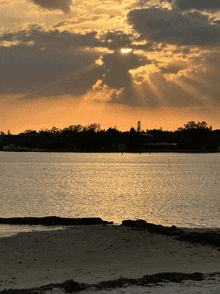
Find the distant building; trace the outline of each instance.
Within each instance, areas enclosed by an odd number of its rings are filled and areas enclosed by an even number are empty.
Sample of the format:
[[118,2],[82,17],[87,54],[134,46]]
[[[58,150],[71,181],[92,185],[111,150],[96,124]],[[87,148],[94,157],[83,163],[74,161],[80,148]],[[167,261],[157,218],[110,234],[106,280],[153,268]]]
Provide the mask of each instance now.
[[138,121],[137,128],[137,132],[141,132],[141,123],[142,122]]

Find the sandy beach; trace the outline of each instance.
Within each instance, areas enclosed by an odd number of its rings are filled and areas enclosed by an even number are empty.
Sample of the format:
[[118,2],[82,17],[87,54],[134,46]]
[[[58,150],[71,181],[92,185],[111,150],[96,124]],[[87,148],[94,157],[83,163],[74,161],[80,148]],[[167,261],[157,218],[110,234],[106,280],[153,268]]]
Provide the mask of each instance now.
[[0,273],[0,291],[7,289],[24,289],[43,286],[53,283],[61,283],[70,279],[79,282],[92,284],[108,280],[114,280],[120,277],[131,278],[137,279],[147,274],[152,274],[166,272],[174,272],[193,273],[197,272],[206,273],[220,272],[220,252],[218,248],[210,245],[194,244],[187,241],[178,241],[175,236],[168,236],[152,233],[147,230],[140,230],[130,227],[110,225],[82,225],[66,227],[64,230],[20,233],[18,235],[4,238],[0,238],[0,258],[1,262]]

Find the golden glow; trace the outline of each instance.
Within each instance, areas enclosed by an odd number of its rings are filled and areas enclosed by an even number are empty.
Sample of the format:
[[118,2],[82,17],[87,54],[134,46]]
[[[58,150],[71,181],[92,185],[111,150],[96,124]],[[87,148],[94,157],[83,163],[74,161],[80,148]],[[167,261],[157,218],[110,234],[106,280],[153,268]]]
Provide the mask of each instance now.
[[131,48],[122,48],[121,51],[121,53],[126,54],[130,53],[132,50]]
[[[24,94],[18,95],[0,95],[0,131],[16,133],[29,129],[51,128],[55,126],[61,129],[72,124],[87,124],[97,122],[104,128],[117,126],[121,130],[128,130],[132,127],[136,127],[137,121],[141,121],[143,128],[160,128],[174,130],[191,120],[198,121],[206,121],[215,128],[220,126],[219,109],[219,86],[218,63],[220,51],[218,47],[206,46],[177,45],[163,43],[163,39],[151,43],[152,39],[138,33],[132,23],[139,23],[136,18],[128,20],[128,13],[134,9],[140,9],[152,7],[156,9],[160,7],[171,9],[170,1],[151,0],[147,1],[128,0],[120,1],[77,0],[73,1],[66,1],[69,5],[70,10],[67,14],[57,9],[47,9],[33,3],[38,1],[18,0],[0,0],[0,5],[4,15],[0,20],[0,35],[11,32],[11,37],[3,38],[0,44],[5,47],[5,52],[11,48],[24,45],[34,52],[39,49],[39,56],[50,58],[49,50],[56,40],[50,37],[62,31],[65,40],[65,34],[72,32],[76,42],[73,46],[61,46],[51,51],[52,59],[57,56],[59,63],[67,57],[72,62],[82,62],[82,66],[78,68],[73,66],[71,70],[57,72],[56,78],[48,77],[48,82],[42,83],[39,90],[35,90],[35,76],[33,63],[33,76],[30,76],[30,88],[27,83],[29,93],[34,85],[33,92],[29,98],[21,99]],[[111,61],[110,57],[115,51],[116,47],[122,61],[128,62],[122,72],[128,71],[130,77],[123,76],[121,81],[128,81],[124,88],[116,88],[115,78],[111,72],[107,77],[108,66]],[[78,97],[70,94],[57,97],[50,97],[63,84],[74,85],[75,80],[79,81],[80,93]],[[210,15],[210,22],[215,26],[214,21],[220,18],[220,13],[211,14],[202,11],[202,15]],[[119,62],[111,71],[119,69],[125,65]],[[38,39],[36,33],[39,29],[43,37]],[[14,93],[13,83],[8,91]],[[27,43],[20,33],[27,35]],[[79,93],[74,90],[61,93]],[[207,19],[200,17],[201,24]],[[133,58],[133,53],[142,66]],[[47,98],[37,98],[42,94]],[[21,72],[27,73],[25,68]],[[87,57],[89,62],[84,62]],[[121,87],[119,82],[116,87]],[[60,5],[65,2],[60,1]],[[94,78],[89,75],[89,71]]]
[[99,65],[99,66],[103,65],[103,62],[101,58],[96,60],[95,59],[95,63]]
[[0,46],[7,47],[9,47],[17,45],[21,43],[21,42],[16,40],[14,41],[2,41],[0,42]]
[[129,72],[133,77],[134,81],[136,84],[140,84],[144,82],[147,78],[148,80],[149,74],[155,73],[160,71],[154,63],[143,66],[138,67],[140,68],[129,70]]
[[149,76],[147,80],[146,78],[146,81],[148,84],[150,88],[160,105],[164,105],[164,103],[163,96],[158,88],[153,82],[150,78]]
[[[39,130],[43,128],[51,129],[54,125],[58,128],[63,128],[77,124],[87,125],[93,123],[100,123],[102,129],[107,129],[116,126],[119,130],[126,131],[132,127],[136,127],[137,121],[140,120],[144,130],[163,127],[163,130],[175,130],[179,127],[184,125],[189,120],[201,121],[203,120],[212,125],[214,129],[219,127],[219,109],[210,106],[208,107],[199,106],[181,109],[176,107],[170,107],[163,106],[154,109],[141,107],[135,107],[99,101],[94,101],[91,96],[86,102],[86,99],[78,99],[70,94],[65,96],[49,99],[41,98],[34,100],[15,100],[15,97],[4,97],[7,101],[7,105],[0,103],[0,113],[1,131],[7,132],[8,129],[13,134],[21,132],[27,129]],[[101,100],[102,96],[97,98]]]
[[197,89],[192,85],[191,85],[183,80],[179,79],[175,79],[171,81],[178,86],[180,88],[191,95],[197,98],[198,98],[199,101],[203,100],[202,99],[203,94]]

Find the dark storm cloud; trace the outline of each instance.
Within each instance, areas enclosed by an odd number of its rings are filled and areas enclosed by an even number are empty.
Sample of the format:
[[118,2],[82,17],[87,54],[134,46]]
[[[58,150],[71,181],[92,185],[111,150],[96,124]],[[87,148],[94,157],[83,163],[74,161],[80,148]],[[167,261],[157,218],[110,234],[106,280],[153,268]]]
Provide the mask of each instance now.
[[[103,35],[103,39],[97,39],[96,32],[88,33],[84,35],[67,32],[52,31],[46,32],[36,27],[27,32],[23,31],[13,34],[8,34],[0,37],[0,42],[8,41],[7,46],[1,50],[0,85],[2,94],[19,94],[30,98],[56,96],[68,94],[78,96],[82,95],[91,90],[98,80],[102,80],[104,84],[111,88],[117,88],[128,87],[131,83],[129,71],[150,62],[145,58],[141,59],[132,53],[128,54],[122,54],[118,49],[111,53],[102,52],[102,47],[113,49],[121,45],[130,45],[129,38],[121,33]],[[99,65],[95,62],[102,57],[103,64]],[[100,48],[97,52],[94,48]],[[110,39],[114,41],[109,42]]]
[[176,0],[175,3],[180,9],[186,10],[190,9],[207,10],[220,10],[220,2],[217,0]]
[[78,95],[83,94],[95,84],[99,75],[101,75],[99,66],[95,64],[95,60],[98,58],[98,54],[82,54],[80,47],[94,46],[96,42],[95,33],[90,33],[85,35],[75,34],[64,32],[53,31],[45,32],[35,29],[27,33],[24,31],[14,34],[3,35],[0,40],[10,42],[16,41],[21,43],[8,47],[3,47],[1,51],[1,65],[0,69],[1,85],[1,93],[19,94],[23,95],[36,97],[69,94]]
[[181,11],[172,10],[156,8],[151,8],[147,9],[139,9],[130,11],[128,15],[128,21],[138,33],[147,40],[154,42],[162,42],[170,44],[191,45],[204,45],[214,43],[220,41],[220,25],[216,22],[212,25],[209,20],[209,17],[198,12],[191,12],[186,14],[182,14]]
[[118,31],[114,32],[108,32],[102,36],[102,41],[104,46],[108,47],[109,49],[116,50],[121,47],[127,47],[131,46],[131,40],[133,39],[133,35],[129,34],[125,34],[125,33],[121,31]]
[[[95,46],[96,42],[96,32],[87,33],[86,35],[71,33],[66,31],[60,32],[58,30],[48,31],[43,31],[41,27],[33,26],[26,30],[13,33],[6,34],[0,37],[0,41],[6,41],[10,42],[17,41],[20,43],[18,45],[9,47],[4,47],[5,52],[13,50],[14,57],[18,58],[22,56],[25,60],[29,56],[26,51],[31,55],[37,60],[33,61],[35,64],[38,60],[45,59],[50,60],[54,62],[61,63],[69,63],[74,56],[73,51],[81,46]],[[25,46],[27,50],[22,54],[21,46]],[[19,52],[16,54],[16,50]]]
[[157,51],[161,51],[166,45],[160,45],[159,47],[154,43],[149,41],[145,44],[138,44],[138,42],[142,42],[144,38],[142,37],[135,36],[135,38],[133,34],[125,34],[125,33],[121,31],[118,31],[114,32],[108,32],[101,36],[101,45],[110,49],[116,51],[120,48],[131,48],[135,50],[143,50],[148,52]]
[[[122,89],[121,93],[118,95],[115,93],[112,94],[110,102],[120,104],[134,106],[143,106],[143,100],[141,103],[133,86],[132,77],[128,70],[136,69],[140,67],[151,63],[152,62],[145,57],[141,58],[132,52],[128,54],[123,54],[119,51],[116,51],[112,54],[108,54],[104,56],[103,61],[103,66],[105,71],[104,75],[102,79],[102,85],[106,85],[112,88],[117,89]],[[155,104],[152,98],[151,100],[148,100],[145,106],[155,107]]]
[[130,86],[131,82],[131,77],[129,71],[129,70],[134,69],[136,69],[141,66],[151,63],[150,61],[145,58],[141,59],[136,55],[131,52],[131,53],[127,54],[123,54],[119,51],[116,51],[112,54],[108,54],[104,56],[103,60],[103,64],[105,71],[104,75],[103,84],[105,84],[112,88],[117,88],[117,89]]
[[72,0],[30,0],[37,5],[42,6],[40,7],[45,8],[49,10],[60,10],[66,13],[70,11],[70,5],[72,4]]
[[[135,106],[159,107],[161,103],[157,96],[152,90],[147,83],[143,83],[143,93],[147,94],[140,98],[135,90],[134,81],[129,71],[151,63],[146,57],[133,53],[123,54],[119,51],[123,47],[137,48],[131,44],[132,37],[121,32],[109,33],[98,39],[96,32],[89,33],[84,35],[67,32],[51,31],[46,32],[39,28],[34,27],[28,31],[24,31],[8,34],[0,37],[0,41],[7,42],[1,51],[0,86],[2,94],[15,94],[28,99],[33,99],[39,97],[46,97],[68,95],[79,96],[83,95],[92,90],[98,80],[102,81],[100,86],[106,85],[111,89],[118,89],[122,94],[113,94],[110,102]],[[177,66],[170,66],[162,67],[158,66],[160,70],[160,82],[164,80],[163,73],[176,73],[180,70],[182,65]],[[113,50],[113,53],[106,53],[106,48]],[[165,101],[168,103],[178,104],[176,100],[174,101]],[[96,59],[102,60],[102,64],[98,65]],[[166,83],[164,82],[163,87],[163,93],[165,93]],[[157,88],[162,88],[159,84]],[[155,79],[154,83],[159,82]],[[181,101],[185,101],[182,97]],[[103,46],[105,50],[102,51]]]

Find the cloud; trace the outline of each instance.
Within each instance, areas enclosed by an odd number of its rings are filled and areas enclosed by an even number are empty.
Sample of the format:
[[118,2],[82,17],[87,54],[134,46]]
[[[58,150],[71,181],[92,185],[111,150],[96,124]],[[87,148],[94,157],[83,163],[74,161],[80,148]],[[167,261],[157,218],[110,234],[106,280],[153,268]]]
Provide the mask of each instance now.
[[33,3],[49,10],[60,10],[66,13],[70,12],[70,5],[72,4],[72,0],[31,0]]
[[[216,101],[220,100],[218,93],[219,85],[218,80],[210,81],[208,86],[203,82],[216,75],[217,69],[211,70],[218,63],[219,53],[216,48],[203,48],[205,54],[201,55],[200,47],[169,45],[164,36],[156,37],[139,26],[141,21],[145,21],[152,31],[166,29],[169,24],[168,19],[173,21],[174,14],[164,9],[157,9],[157,15],[153,15],[154,10],[146,9],[137,11],[143,13],[143,19],[136,14],[137,10],[133,10],[129,19],[138,27],[140,37],[118,31],[99,34],[95,32],[82,34],[65,31],[61,32],[57,30],[44,31],[42,27],[33,26],[21,31],[5,34],[0,37],[0,42],[3,46],[1,53],[0,82],[1,93],[5,95],[16,95],[31,100],[41,97],[59,97],[68,95],[82,99],[89,96],[94,100],[126,105],[156,108],[162,106],[182,106],[202,104],[202,91],[208,97],[211,92]],[[134,49],[128,54],[122,54],[120,49],[128,47]],[[158,14],[163,21],[163,25],[156,21]],[[201,77],[201,85],[195,80],[197,75]],[[211,64],[209,73],[204,71],[209,69],[208,64]],[[204,59],[209,57],[209,61],[205,62]],[[146,18],[146,13],[148,17],[151,11],[151,17]],[[196,90],[199,86],[203,91]],[[210,50],[214,52],[211,58]],[[147,44],[140,41],[147,40]]]
[[112,100],[111,102],[125,105],[129,105],[135,107],[140,107],[144,108],[157,109],[161,107],[187,107],[192,106],[199,105],[203,104],[199,96],[194,95],[194,93],[190,93],[187,89],[180,88],[179,86],[171,81],[167,81],[161,73],[156,73],[145,81],[139,86],[137,86],[134,84],[124,88],[118,95],[112,95]]
[[121,47],[127,47],[131,46],[131,42],[133,38],[133,35],[131,34],[126,34],[122,31],[111,31],[102,35],[101,38],[104,45],[111,49],[116,50]]
[[6,5],[6,6],[10,5],[10,3],[3,1],[1,2],[0,3],[0,7],[2,5]]
[[164,73],[173,74],[177,74],[179,71],[183,70],[184,66],[182,64],[182,66],[178,64],[169,64],[169,65],[165,67],[166,66],[163,66],[159,67],[160,71],[160,72]]
[[113,88],[119,89],[125,87],[129,87],[131,84],[131,77],[129,71],[129,70],[138,68],[139,67],[152,62],[150,61],[145,58],[142,59],[133,53],[123,54],[119,51],[116,51],[112,54],[107,54],[103,57],[102,62],[103,60],[103,66],[105,70],[103,81],[103,84],[105,84],[110,87]]
[[0,1],[0,6],[10,6],[15,4],[22,1],[17,0],[10,0],[8,1]]
[[180,9],[186,10],[190,9],[207,10],[220,10],[220,5],[219,1],[215,0],[180,0],[176,0],[175,3]]
[[160,42],[169,44],[188,45],[208,45],[213,44],[220,41],[220,25],[217,23],[212,24],[210,23],[208,15],[203,15],[198,12],[190,12],[186,14],[182,14],[181,11],[172,10],[156,8],[150,8],[148,9],[139,9],[133,10],[128,13],[128,21],[139,34],[148,41],[160,43]]
[[2,51],[0,72],[1,88],[2,94],[19,94],[25,97],[30,98],[70,95],[78,96],[83,95],[92,90],[98,80],[102,80],[102,85],[112,89],[120,89],[124,87],[129,87],[131,83],[129,70],[136,68],[150,62],[147,58],[142,58],[133,53],[127,54],[120,53],[121,45],[130,45],[129,36],[124,35],[120,32],[104,35],[98,40],[96,32],[88,33],[84,35],[75,33],[54,31],[44,31],[35,27],[26,31],[25,30],[15,33],[6,34],[0,37],[0,42],[4,46]]
[[4,43],[11,44],[1,50],[1,65],[0,69],[1,85],[1,92],[7,94],[17,94],[24,95],[28,97],[55,96],[63,94],[68,94],[79,95],[83,94],[95,84],[100,74],[100,67],[96,64],[95,60],[99,57],[100,53],[91,53],[85,54],[81,48],[86,47],[94,47],[96,42],[96,33],[90,33],[83,35],[65,32],[52,31],[46,32],[34,29],[28,32],[22,31],[15,34],[6,34],[0,38],[0,42]]

